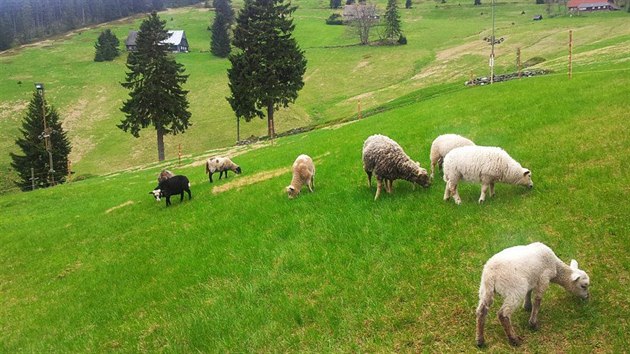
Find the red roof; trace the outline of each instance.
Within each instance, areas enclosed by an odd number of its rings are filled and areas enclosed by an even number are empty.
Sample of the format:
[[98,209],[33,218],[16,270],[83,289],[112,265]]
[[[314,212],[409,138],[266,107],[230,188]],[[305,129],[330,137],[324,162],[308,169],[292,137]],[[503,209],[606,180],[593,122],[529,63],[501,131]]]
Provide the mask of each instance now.
[[597,4],[597,6],[603,6],[607,5],[611,2],[610,1],[604,0],[569,0],[567,4],[567,8],[579,7],[579,5],[590,5]]

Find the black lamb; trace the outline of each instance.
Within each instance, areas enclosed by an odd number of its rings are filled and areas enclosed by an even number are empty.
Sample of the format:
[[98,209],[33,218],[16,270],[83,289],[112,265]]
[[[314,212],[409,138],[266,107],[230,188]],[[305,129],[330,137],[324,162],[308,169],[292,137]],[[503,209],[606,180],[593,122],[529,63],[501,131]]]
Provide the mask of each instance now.
[[184,198],[184,192],[187,192],[190,200],[191,198],[190,184],[188,178],[182,175],[177,175],[165,180],[161,181],[157,187],[151,192],[148,193],[153,195],[158,203],[161,199],[161,197],[165,197],[167,207],[171,204],[170,200],[170,196],[180,194],[180,203]]

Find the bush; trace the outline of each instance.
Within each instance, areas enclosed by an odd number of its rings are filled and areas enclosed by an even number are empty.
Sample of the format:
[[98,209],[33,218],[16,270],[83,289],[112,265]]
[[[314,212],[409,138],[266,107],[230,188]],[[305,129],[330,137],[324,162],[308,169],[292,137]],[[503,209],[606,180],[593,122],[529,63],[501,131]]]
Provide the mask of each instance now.
[[330,15],[328,19],[326,19],[326,24],[331,25],[342,25],[343,23],[342,17],[340,14],[334,13]]
[[400,35],[399,40],[398,38],[398,43],[402,45],[406,45],[407,44],[407,40],[405,36],[404,35]]

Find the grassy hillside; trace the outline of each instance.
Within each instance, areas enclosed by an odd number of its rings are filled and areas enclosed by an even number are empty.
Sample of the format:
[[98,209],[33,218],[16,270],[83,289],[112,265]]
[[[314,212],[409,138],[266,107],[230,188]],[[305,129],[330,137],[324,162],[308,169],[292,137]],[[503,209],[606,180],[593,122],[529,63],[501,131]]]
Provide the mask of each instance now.
[[[234,158],[244,173],[209,185],[198,158],[187,158],[184,167],[165,165],[191,178],[193,198],[166,208],[149,197],[159,167],[95,178],[50,189],[0,196],[0,260],[0,352],[194,352],[286,352],[390,352],[397,351],[474,352],[474,312],[481,267],[490,256],[506,247],[542,240],[565,261],[576,258],[592,278],[591,301],[581,303],[553,284],[543,298],[539,332],[527,329],[527,315],[518,310],[513,319],[526,352],[624,352],[628,347],[628,292],[630,273],[628,208],[628,169],[627,75],[604,71],[578,73],[571,81],[561,74],[463,90],[446,87],[416,92],[386,105],[382,112],[352,124],[279,139],[274,146],[265,145]],[[462,206],[442,201],[444,182],[438,178],[430,188],[413,190],[408,182],[395,182],[394,193],[374,202],[359,160],[363,140],[373,133],[385,133],[399,142],[410,155],[427,167],[430,142],[445,131],[464,134],[480,144],[501,146],[533,173],[534,189],[529,191],[517,186],[497,185],[497,196],[478,206],[479,185],[461,185]],[[315,190],[289,202],[282,190],[290,181],[289,166],[300,152],[313,156],[317,167]],[[496,303],[487,323],[488,352],[510,351],[496,316]]]
[[[474,6],[470,3],[454,4],[416,3],[411,10],[400,9],[404,30],[409,42],[405,47],[357,46],[358,39],[341,26],[326,26],[323,21],[331,14],[327,1],[304,0],[293,2],[300,7],[295,13],[296,37],[308,60],[305,86],[296,104],[278,114],[277,129],[283,131],[296,127],[346,119],[355,115],[360,100],[363,110],[377,107],[401,96],[435,84],[461,83],[472,74],[487,75],[488,44],[481,39],[491,33],[490,5]],[[156,161],[155,132],[147,129],[138,140],[115,127],[123,116],[119,109],[128,93],[118,84],[124,79],[126,54],[111,63],[95,63],[93,45],[103,28],[111,28],[123,42],[129,30],[138,28],[141,17],[103,25],[0,54],[0,150],[6,152],[0,156],[0,189],[11,188],[14,175],[9,168],[9,152],[17,150],[14,142],[28,101],[32,94],[34,82],[45,82],[47,98],[60,112],[73,145],[71,159],[77,175],[102,174]],[[578,17],[559,17],[538,22],[531,21],[532,14],[545,12],[543,7],[528,3],[501,3],[496,6],[496,34],[506,40],[497,47],[497,72],[514,71],[516,47],[522,48],[523,61],[539,56],[548,60],[540,66],[566,72],[568,29],[575,30],[575,72],[628,68],[630,33],[629,18],[626,12],[591,14]],[[184,64],[190,77],[187,84],[193,125],[186,133],[166,139],[167,158],[176,157],[179,143],[184,154],[197,154],[214,148],[232,145],[235,140],[235,118],[225,98],[229,94],[226,75],[228,60],[213,57],[208,53],[210,34],[207,28],[214,14],[206,9],[188,8],[167,11],[160,14],[170,28],[180,28],[186,30],[192,53],[177,55],[177,60]],[[265,121],[259,120],[242,126],[242,137],[266,134]],[[377,1],[382,9],[386,3]],[[243,3],[235,1],[237,7]]]

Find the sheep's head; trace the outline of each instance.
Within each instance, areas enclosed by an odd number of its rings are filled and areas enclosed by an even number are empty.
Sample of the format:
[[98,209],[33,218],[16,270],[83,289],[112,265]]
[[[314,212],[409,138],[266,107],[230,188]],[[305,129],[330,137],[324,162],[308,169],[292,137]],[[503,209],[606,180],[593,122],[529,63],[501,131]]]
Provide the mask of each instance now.
[[293,199],[295,197],[299,194],[299,192],[294,186],[290,185],[287,188],[286,186],[286,191],[289,199]]
[[527,169],[523,168],[521,177],[516,184],[520,185],[525,186],[529,188],[533,188],[533,182],[531,178],[531,171]]
[[583,299],[587,299],[589,297],[589,293],[588,289],[590,284],[590,279],[586,272],[578,268],[578,264],[576,260],[571,260],[570,267],[572,271],[571,276],[571,285],[568,290],[575,295]]
[[148,193],[151,194],[152,194],[156,200],[157,201],[159,202],[161,200],[161,196],[163,196],[163,195],[160,189],[156,189]]
[[233,171],[237,174],[241,174],[241,170],[240,166],[236,166],[235,170]]
[[418,167],[418,169],[414,175],[413,174],[411,182],[416,183],[420,185],[425,188],[429,187],[431,183],[431,180],[426,170],[426,169],[420,167],[419,163],[415,161],[415,163]]

